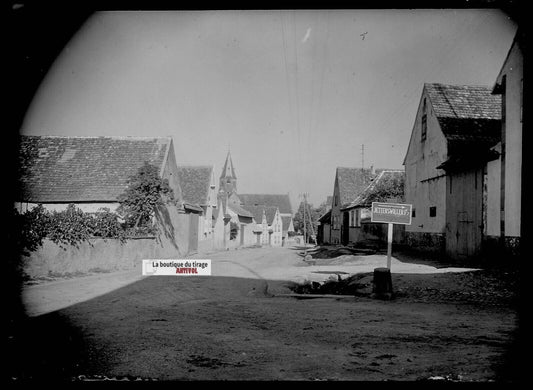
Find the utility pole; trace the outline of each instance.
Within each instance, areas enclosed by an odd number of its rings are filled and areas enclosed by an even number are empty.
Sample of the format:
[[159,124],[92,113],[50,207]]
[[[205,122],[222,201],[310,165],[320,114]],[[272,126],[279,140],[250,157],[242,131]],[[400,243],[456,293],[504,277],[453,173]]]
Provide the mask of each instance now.
[[309,222],[311,234],[311,237],[315,236],[315,234],[313,224],[312,216],[311,211],[309,205],[307,205],[307,209],[308,213],[307,212],[310,221]]
[[304,222],[304,250],[306,256],[307,252],[306,254],[307,247],[307,243],[306,226],[306,193],[303,194],[304,204],[303,216]]

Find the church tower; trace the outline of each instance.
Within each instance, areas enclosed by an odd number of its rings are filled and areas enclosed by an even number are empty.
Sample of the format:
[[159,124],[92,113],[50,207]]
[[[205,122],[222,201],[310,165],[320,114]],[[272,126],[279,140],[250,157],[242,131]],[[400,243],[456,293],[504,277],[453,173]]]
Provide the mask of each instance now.
[[237,193],[237,179],[229,150],[226,159],[219,181],[219,191],[224,192],[228,197],[232,193]]

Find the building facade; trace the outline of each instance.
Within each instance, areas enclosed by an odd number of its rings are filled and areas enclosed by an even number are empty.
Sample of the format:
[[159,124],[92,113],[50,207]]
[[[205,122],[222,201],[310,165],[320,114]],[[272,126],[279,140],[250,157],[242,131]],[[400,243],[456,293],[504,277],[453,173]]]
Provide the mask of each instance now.
[[443,252],[454,258],[465,258],[478,253],[482,243],[483,222],[491,212],[483,202],[489,194],[484,189],[486,166],[495,156],[490,150],[499,141],[500,111],[500,99],[492,94],[490,88],[483,86],[449,85],[432,83],[424,86],[404,163],[406,175],[405,190],[405,202],[413,205],[412,224],[406,227],[406,239],[408,244],[419,249]]
[[366,169],[360,168],[337,167],[335,176],[331,210],[331,227],[329,236],[332,244],[340,244],[347,245],[349,241],[349,214],[342,211],[342,209],[350,204],[364,189],[375,175],[373,168]]

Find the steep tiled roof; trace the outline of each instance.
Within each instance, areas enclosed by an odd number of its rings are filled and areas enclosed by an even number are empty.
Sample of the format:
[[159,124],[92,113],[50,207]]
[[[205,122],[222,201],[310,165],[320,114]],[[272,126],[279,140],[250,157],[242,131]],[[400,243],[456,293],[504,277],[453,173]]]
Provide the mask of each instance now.
[[178,174],[180,185],[182,192],[183,200],[194,204],[203,205],[207,205],[209,191],[212,180],[213,170],[213,166],[178,166]]
[[285,214],[292,214],[292,209],[289,196],[288,194],[238,194],[239,198],[244,206],[270,206],[279,208],[280,213]]
[[322,223],[330,223],[331,219],[331,209],[328,210],[328,211],[321,216],[319,217],[318,221]]
[[246,210],[240,206],[231,202],[228,202],[227,207],[238,215],[242,217],[244,217],[253,218],[254,216],[252,213]]
[[483,86],[457,85],[451,85],[432,83],[427,83],[425,88],[441,128],[452,149],[464,145],[472,145],[479,146],[492,145],[498,142],[500,138],[501,104],[501,96],[492,94],[492,88]]
[[255,206],[243,205],[242,207],[252,213],[254,216],[255,221],[260,224],[262,222],[263,210],[265,213],[268,225],[272,224],[273,219],[275,215],[277,208],[278,207],[270,206]]
[[352,201],[367,185],[373,176],[371,170],[366,168],[357,168],[337,167],[336,177],[337,176],[339,190],[340,204],[342,206],[346,205]]
[[18,175],[21,187],[20,201],[37,202],[77,202],[116,201],[127,187],[129,177],[135,174],[140,166],[146,161],[156,166],[161,170],[172,144],[172,138],[122,137],[70,137],[48,136],[21,136],[19,150]]
[[[379,173],[371,183],[347,206],[344,208],[363,207],[370,207],[377,189],[383,184],[392,183],[396,182],[405,176],[405,172],[402,170],[384,170]],[[397,198],[392,201],[399,201]]]
[[290,225],[290,223],[292,219],[292,217],[288,216],[283,216],[281,217],[282,221],[282,228],[283,232],[286,232],[288,229]]

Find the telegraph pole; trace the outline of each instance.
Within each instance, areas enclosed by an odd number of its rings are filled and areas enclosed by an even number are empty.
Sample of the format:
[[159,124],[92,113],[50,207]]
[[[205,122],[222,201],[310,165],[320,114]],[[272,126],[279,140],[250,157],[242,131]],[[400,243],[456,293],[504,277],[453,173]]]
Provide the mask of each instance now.
[[303,216],[304,222],[304,248],[305,254],[306,256],[307,244],[306,225],[306,193],[303,194],[304,204]]

